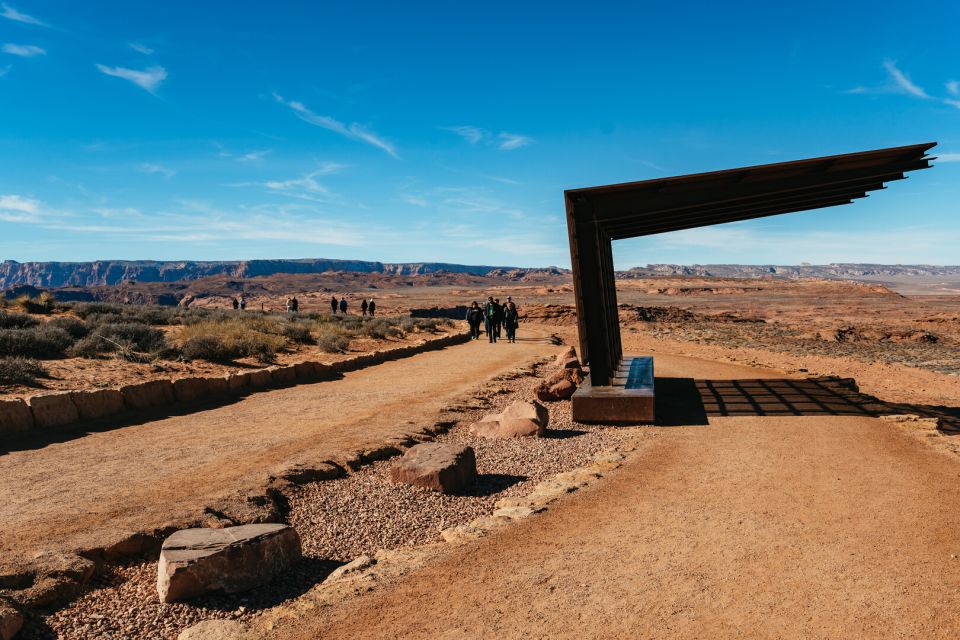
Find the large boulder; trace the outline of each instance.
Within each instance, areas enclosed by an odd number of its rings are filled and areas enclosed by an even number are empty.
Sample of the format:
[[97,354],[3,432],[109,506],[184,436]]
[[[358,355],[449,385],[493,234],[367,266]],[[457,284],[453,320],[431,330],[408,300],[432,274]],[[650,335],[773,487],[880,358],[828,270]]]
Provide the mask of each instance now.
[[477,475],[475,454],[471,447],[462,445],[437,443],[422,443],[407,450],[403,456],[395,462],[391,470],[391,479],[395,482],[408,484],[449,494],[462,491],[475,481]]
[[478,422],[471,426],[472,433],[477,436],[494,439],[502,439],[524,437],[539,437],[544,435],[548,422],[548,412],[544,406],[536,402],[517,401],[508,406],[503,412],[486,416]]
[[72,399],[78,410],[80,417],[85,420],[95,419],[117,414],[125,409],[122,393],[116,389],[100,389],[88,391],[77,391],[72,393]]
[[0,437],[12,436],[24,433],[33,428],[34,424],[33,416],[28,405],[20,398],[5,400],[0,400]]
[[157,588],[161,601],[168,603],[192,598],[209,593],[233,593],[251,589],[264,583],[286,570],[302,557],[300,539],[294,528],[284,524],[252,524],[218,529],[187,529],[176,532],[166,539],[162,545],[159,563]]
[[33,396],[27,401],[33,414],[35,426],[39,428],[49,428],[67,425],[78,421],[80,416],[77,407],[74,403],[71,392],[58,392]]

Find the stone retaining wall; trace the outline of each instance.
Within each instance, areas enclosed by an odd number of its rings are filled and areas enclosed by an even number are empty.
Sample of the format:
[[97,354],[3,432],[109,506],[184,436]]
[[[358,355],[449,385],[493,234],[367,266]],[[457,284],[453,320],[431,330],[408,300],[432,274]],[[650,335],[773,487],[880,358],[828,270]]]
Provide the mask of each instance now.
[[468,341],[469,334],[464,332],[426,340],[421,343],[365,354],[333,363],[310,361],[214,377],[187,377],[176,379],[160,379],[108,389],[43,393],[29,397],[0,400],[0,446],[26,436],[55,431],[84,421],[109,417],[192,403],[230,393],[242,393],[317,381],[334,375]]

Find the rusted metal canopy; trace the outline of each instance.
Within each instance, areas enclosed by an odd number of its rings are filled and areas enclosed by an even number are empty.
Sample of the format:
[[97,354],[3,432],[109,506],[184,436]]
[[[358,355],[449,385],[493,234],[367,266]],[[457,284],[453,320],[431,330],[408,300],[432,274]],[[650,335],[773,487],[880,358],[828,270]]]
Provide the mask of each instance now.
[[926,154],[936,143],[914,145],[636,182],[568,190],[565,197],[579,329],[581,358],[590,365],[593,386],[606,385],[622,358],[611,243],[616,240],[852,203],[892,181],[904,179],[906,172],[930,167],[931,158]]

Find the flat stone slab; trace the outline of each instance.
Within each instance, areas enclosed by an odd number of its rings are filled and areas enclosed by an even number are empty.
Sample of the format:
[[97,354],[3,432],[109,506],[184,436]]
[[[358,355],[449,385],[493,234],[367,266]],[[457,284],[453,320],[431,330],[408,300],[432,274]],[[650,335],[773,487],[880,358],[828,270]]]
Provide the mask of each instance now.
[[489,415],[471,426],[472,433],[480,437],[495,439],[503,439],[525,437],[539,437],[544,435],[549,417],[548,410],[537,402],[517,401],[508,406],[502,413]]
[[391,479],[395,482],[409,484],[445,493],[455,493],[464,490],[474,482],[477,476],[475,454],[471,447],[462,445],[437,443],[423,443],[410,448],[400,459],[395,462],[391,470]]
[[157,588],[161,601],[168,603],[192,598],[209,593],[233,593],[250,589],[265,583],[286,570],[303,556],[299,536],[293,528],[284,524],[253,524],[219,529],[187,529],[176,532],[164,541],[159,559]]

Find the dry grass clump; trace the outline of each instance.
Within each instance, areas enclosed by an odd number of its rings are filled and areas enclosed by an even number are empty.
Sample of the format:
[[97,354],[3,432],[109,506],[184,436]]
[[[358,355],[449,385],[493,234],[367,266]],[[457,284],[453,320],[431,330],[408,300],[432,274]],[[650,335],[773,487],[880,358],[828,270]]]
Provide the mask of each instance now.
[[130,323],[107,323],[89,327],[87,335],[74,343],[68,351],[68,355],[75,357],[95,357],[109,353],[116,353],[130,360],[152,360],[163,356],[169,348],[164,333],[157,329],[144,324]]
[[217,362],[223,362],[246,357],[254,357],[263,362],[271,362],[277,353],[287,347],[289,338],[282,334],[284,327],[272,320],[256,316],[240,316],[222,320],[207,320],[184,326],[179,333],[181,355],[187,359],[200,359]]
[[0,385],[37,385],[37,378],[44,377],[47,375],[45,370],[39,363],[32,359],[16,356],[12,357],[0,357]]

